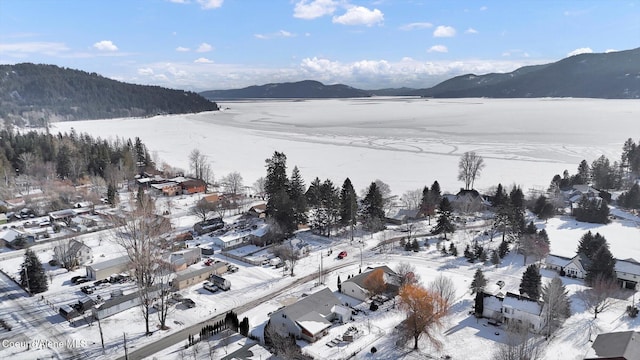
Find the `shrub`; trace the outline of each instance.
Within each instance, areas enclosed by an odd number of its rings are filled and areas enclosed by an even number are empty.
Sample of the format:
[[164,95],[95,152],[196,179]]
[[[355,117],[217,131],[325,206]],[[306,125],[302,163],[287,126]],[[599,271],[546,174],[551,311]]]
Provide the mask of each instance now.
[[370,311],[374,311],[378,310],[378,305],[376,305],[373,301],[370,305]]
[[627,305],[627,311],[628,315],[632,318],[636,318],[638,314],[639,311],[637,307],[629,305],[628,307]]
[[375,346],[373,347],[372,347],[370,351],[372,354],[377,352],[377,350]]

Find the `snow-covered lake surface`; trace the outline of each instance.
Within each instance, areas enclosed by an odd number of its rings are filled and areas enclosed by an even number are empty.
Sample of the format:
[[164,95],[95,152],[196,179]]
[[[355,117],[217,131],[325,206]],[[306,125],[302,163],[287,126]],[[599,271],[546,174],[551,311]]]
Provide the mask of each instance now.
[[619,160],[623,142],[630,137],[637,138],[640,133],[640,100],[562,99],[431,99],[382,97],[360,99],[243,101],[218,103],[224,111],[184,115],[159,116],[145,119],[115,119],[56,123],[53,128],[66,133],[72,129],[109,139],[140,137],[152,153],[170,165],[188,170],[188,155],[195,148],[208,155],[217,178],[235,170],[241,173],[247,186],[265,174],[264,160],[277,150],[287,154],[289,168],[298,165],[307,183],[316,177],[332,179],[338,185],[349,176],[357,190],[363,189],[372,181],[378,178],[389,184],[395,194],[427,186],[437,179],[444,190],[455,191],[463,184],[457,180],[458,158],[466,151],[475,151],[485,158],[486,168],[476,183],[476,188],[485,189],[500,182],[505,185],[518,184],[525,188],[546,188],[552,177],[567,169],[573,174],[582,158],[590,162],[604,153],[611,161]]

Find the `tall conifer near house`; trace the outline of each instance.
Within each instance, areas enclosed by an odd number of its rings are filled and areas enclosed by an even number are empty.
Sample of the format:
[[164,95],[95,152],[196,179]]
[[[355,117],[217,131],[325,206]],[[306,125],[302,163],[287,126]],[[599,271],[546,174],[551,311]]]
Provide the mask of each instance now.
[[447,233],[453,233],[455,230],[455,226],[452,222],[452,218],[453,218],[451,205],[447,198],[442,198],[440,205],[439,213],[437,223],[432,232],[434,234],[444,234],[444,239],[447,239]]
[[372,182],[369,187],[367,192],[362,202],[362,208],[363,216],[368,227],[372,231],[376,231],[382,229],[384,225],[384,220],[385,216],[383,207],[384,205],[384,200],[380,191],[376,183]]
[[357,197],[355,190],[349,178],[346,178],[343,183],[340,194],[340,223],[344,226],[350,225],[353,226],[356,224],[357,214],[358,210]]
[[588,284],[592,284],[599,277],[606,280],[615,280],[616,278],[615,265],[616,261],[607,246],[601,246],[596,252],[591,259],[591,264],[588,266],[584,281]]
[[289,196],[292,202],[293,208],[294,217],[297,224],[305,224],[307,221],[307,210],[306,187],[303,179],[297,166],[294,166],[291,177],[289,191]]
[[538,300],[540,296],[541,292],[541,276],[538,267],[534,264],[528,266],[523,275],[521,281],[519,290],[521,295],[525,295],[534,300]]
[[474,278],[470,286],[471,292],[472,294],[477,293],[479,293],[483,291],[487,283],[487,281],[481,269],[478,268],[474,274]]
[[36,294],[44,292],[48,290],[48,285],[46,275],[42,264],[36,254],[31,249],[27,249],[24,256],[24,261],[21,266],[20,277],[20,285],[31,294]]
[[277,226],[282,235],[287,236],[291,234],[297,227],[292,200],[289,195],[289,180],[286,174],[286,154],[275,151],[271,158],[265,160],[267,169],[267,174],[265,182],[265,190],[267,198],[266,214]]

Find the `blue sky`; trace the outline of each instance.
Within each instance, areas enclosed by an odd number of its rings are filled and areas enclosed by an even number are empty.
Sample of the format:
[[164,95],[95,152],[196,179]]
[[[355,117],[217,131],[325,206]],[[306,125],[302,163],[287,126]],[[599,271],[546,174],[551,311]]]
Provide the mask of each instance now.
[[571,1],[549,0],[525,1],[330,0],[0,0],[0,64],[26,62],[53,64],[96,73],[122,81],[192,90],[226,89],[266,83],[314,79],[328,84],[341,83],[364,89],[392,87],[427,87],[453,76],[466,73],[508,72],[525,65],[552,62],[577,53],[627,50],[640,46],[640,4],[637,0],[617,1]]

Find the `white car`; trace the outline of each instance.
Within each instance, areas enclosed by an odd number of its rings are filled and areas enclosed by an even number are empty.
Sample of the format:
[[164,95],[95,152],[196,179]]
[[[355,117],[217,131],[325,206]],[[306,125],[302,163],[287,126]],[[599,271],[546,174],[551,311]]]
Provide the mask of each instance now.
[[203,288],[211,292],[216,292],[220,289],[213,283],[208,281],[203,284]]

